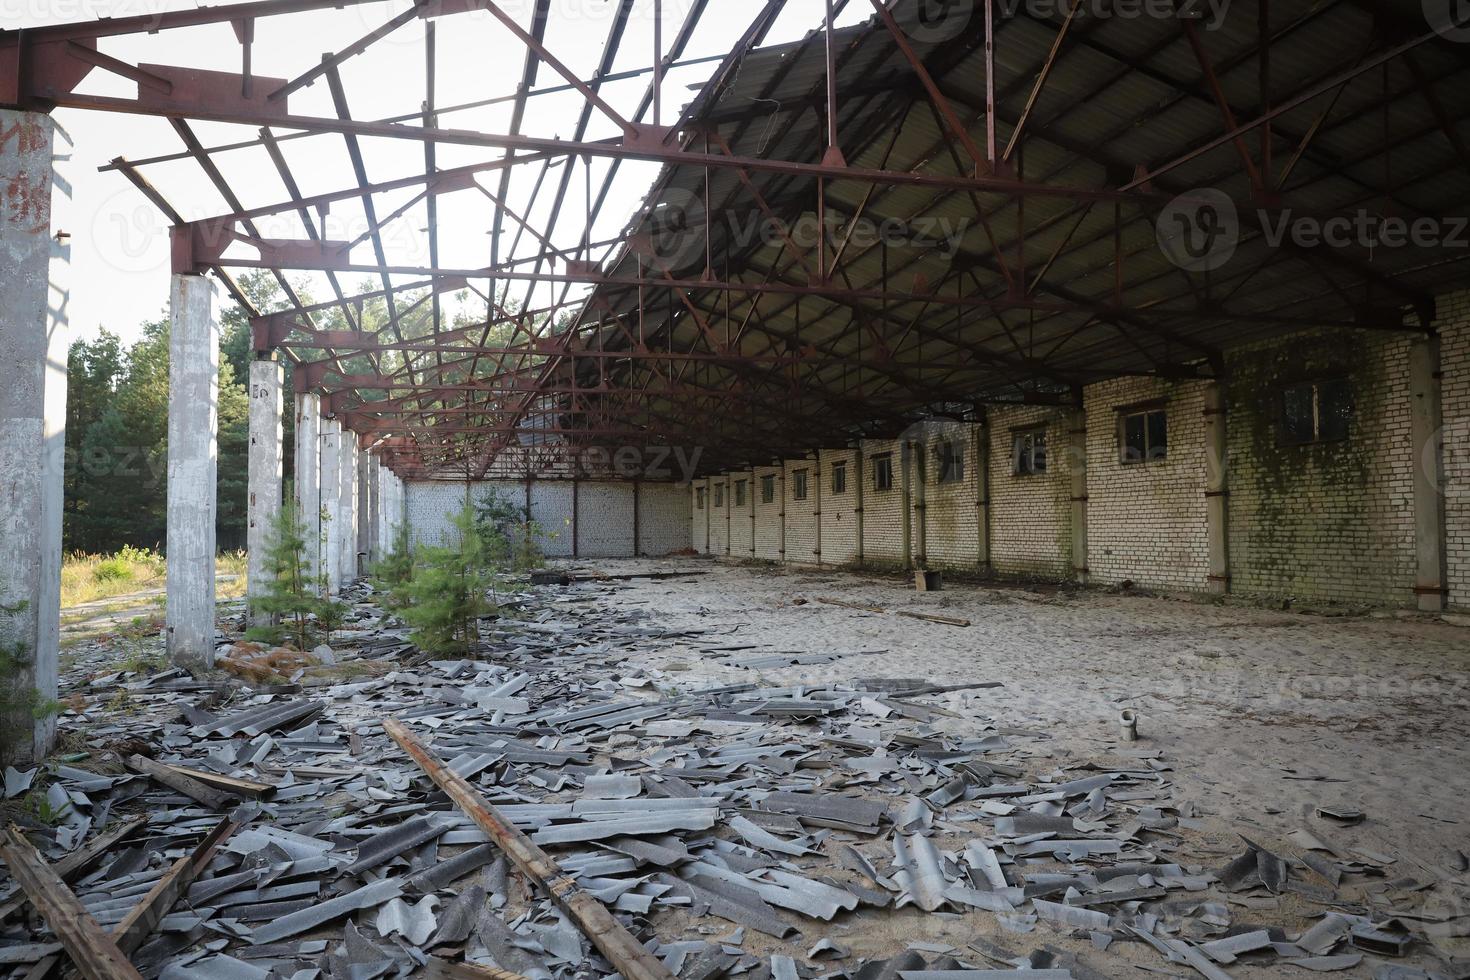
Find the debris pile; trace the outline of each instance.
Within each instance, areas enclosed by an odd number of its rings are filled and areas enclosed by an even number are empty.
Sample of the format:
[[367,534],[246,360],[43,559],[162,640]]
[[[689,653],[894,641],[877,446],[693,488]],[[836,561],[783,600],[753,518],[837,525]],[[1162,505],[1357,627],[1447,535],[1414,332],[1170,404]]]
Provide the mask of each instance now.
[[[146,978],[589,977],[955,979],[1015,973],[1039,980],[1148,973],[1216,979],[1272,965],[1395,978],[1468,976],[1470,968],[1435,947],[1470,923],[1457,908],[1433,908],[1422,884],[1392,871],[1394,856],[1363,853],[1332,840],[1345,814],[1326,810],[1283,845],[1211,839],[1159,751],[1127,745],[1108,758],[1062,761],[1035,750],[1047,733],[1005,730],[956,712],[951,694],[1005,691],[995,679],[944,687],[919,678],[850,678],[818,686],[767,686],[759,670],[828,662],[835,677],[887,651],[759,651],[695,631],[668,632],[647,613],[598,602],[615,587],[592,579],[519,595],[472,659],[428,660],[362,590],[346,628],[310,656],[222,646],[223,660],[262,667],[198,681],[173,669],[147,676],[111,671],[74,686],[89,706],[64,719],[95,747],[43,773],[6,772],[6,797],[40,801],[0,848],[12,873],[0,886],[0,977],[61,976],[68,956],[88,975],[121,954]],[[712,687],[629,662],[658,649],[748,670],[750,682]],[[937,932],[899,929],[884,941],[880,922],[921,912],[944,926]],[[67,915],[69,896],[87,915]]]

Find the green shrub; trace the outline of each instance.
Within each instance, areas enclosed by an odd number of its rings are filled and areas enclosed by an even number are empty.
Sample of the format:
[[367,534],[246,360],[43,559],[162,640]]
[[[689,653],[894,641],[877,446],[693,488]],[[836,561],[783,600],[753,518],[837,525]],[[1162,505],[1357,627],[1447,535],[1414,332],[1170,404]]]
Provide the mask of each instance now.
[[436,655],[464,653],[479,640],[479,620],[495,611],[487,596],[491,583],[484,540],[478,527],[474,508],[468,506],[450,519],[455,531],[441,546],[422,548],[410,579],[401,589],[406,603],[401,612],[402,618],[412,629],[411,640],[423,651]]
[[130,580],[134,578],[135,572],[133,565],[119,556],[102,559],[93,570],[93,576],[96,581],[103,582]]

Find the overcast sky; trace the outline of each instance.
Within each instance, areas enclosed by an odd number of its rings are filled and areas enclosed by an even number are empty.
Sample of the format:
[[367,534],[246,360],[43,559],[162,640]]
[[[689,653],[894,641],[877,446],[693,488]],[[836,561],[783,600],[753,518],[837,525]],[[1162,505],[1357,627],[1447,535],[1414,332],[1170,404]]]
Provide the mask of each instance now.
[[[77,336],[94,336],[100,325],[131,339],[142,321],[158,316],[168,300],[168,238],[165,220],[121,174],[97,169],[119,155],[135,161],[184,149],[166,119],[63,109],[55,117],[75,141],[72,322]],[[440,107],[512,94],[520,79],[525,46],[486,11],[436,18],[437,103]],[[259,19],[254,50],[254,74],[290,80],[409,7],[409,0]],[[425,21],[416,19],[341,68],[354,119],[380,119],[419,111],[425,96]],[[135,37],[103,38],[98,49],[127,62],[238,71],[241,50],[228,23]],[[553,0],[546,47],[581,78],[592,74],[612,22],[613,0]],[[477,268],[488,264],[491,200],[470,189],[440,198],[441,267]],[[0,0],[7,26],[33,26],[192,8],[180,0]],[[353,184],[344,138],[334,135],[288,140],[282,147],[304,195],[344,190]],[[231,211],[195,163],[185,160],[145,168],[145,175],[187,219],[200,218]],[[214,159],[248,208],[284,202],[288,196],[265,151],[257,147],[217,154]],[[760,5],[752,0],[713,0],[683,58],[723,55],[747,27]],[[623,228],[659,170],[653,163],[624,164],[592,240],[612,239]],[[379,182],[424,171],[421,142],[370,138],[362,142],[368,178]],[[533,97],[523,130],[531,135],[573,137],[584,99],[574,91]],[[614,71],[645,67],[654,60],[654,0],[637,0]],[[390,262],[427,266],[424,207],[420,204],[384,232]],[[578,161],[554,244],[566,248],[579,240],[586,213],[586,165]],[[767,44],[794,40],[821,24],[824,0],[790,0]],[[676,70],[664,80],[664,116],[667,123],[712,73],[713,63]],[[511,105],[507,103],[441,116],[442,127],[509,133]],[[619,113],[630,117],[649,84],[647,76],[605,84],[601,94]],[[291,95],[288,111],[297,115],[335,116],[325,80]],[[351,240],[365,225],[359,205],[334,204],[326,237]],[[79,89],[84,93],[131,98],[137,84],[96,68]],[[255,139],[254,128],[195,122],[194,129],[206,147]],[[497,159],[498,150],[442,146],[437,163],[442,169]],[[522,213],[536,179],[537,167],[516,167],[509,204]],[[664,40],[670,44],[687,12],[690,0],[664,0]],[[300,220],[289,213],[260,229],[265,237],[303,238]],[[544,227],[560,169],[552,169],[532,223]],[[594,112],[586,138],[602,140],[618,132],[609,118]],[[528,29],[532,0],[500,0],[502,8]],[[843,27],[872,15],[870,5],[856,1],[838,24]],[[417,193],[411,190],[378,199],[380,216]],[[330,298],[324,278],[302,275],[314,299]],[[543,64],[535,88],[559,85],[562,79]],[[591,166],[594,196],[610,163],[596,159]],[[507,219],[501,249],[508,250],[519,229]],[[371,262],[370,244],[353,252],[354,262]],[[540,247],[522,233],[519,255]],[[498,191],[498,176],[481,176],[482,186]],[[349,295],[365,277],[347,276]],[[531,302],[542,306],[550,297],[549,287]]]

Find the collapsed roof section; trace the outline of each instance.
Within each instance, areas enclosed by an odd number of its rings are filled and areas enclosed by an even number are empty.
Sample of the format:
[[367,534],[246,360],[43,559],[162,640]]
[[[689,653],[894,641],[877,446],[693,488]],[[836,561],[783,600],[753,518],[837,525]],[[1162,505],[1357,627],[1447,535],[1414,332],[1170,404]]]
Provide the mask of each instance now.
[[[0,103],[100,109],[163,116],[184,146],[178,153],[112,163],[173,221],[175,271],[215,270],[256,317],[256,346],[291,358],[298,389],[323,392],[326,406],[406,476],[567,475],[624,447],[703,446],[703,466],[721,469],[900,429],[921,414],[972,414],[983,402],[1073,402],[1082,384],[1127,374],[1202,379],[1219,373],[1225,346],[1304,327],[1419,331],[1433,327],[1435,291],[1464,274],[1466,231],[1451,219],[1470,199],[1470,157],[1459,127],[1470,106],[1470,48],[1410,0],[1271,0],[1219,6],[892,0],[767,3],[743,10],[735,43],[728,14],[697,0],[672,19],[652,0],[611,4],[600,49],[576,43],[588,25],[559,23],[548,0],[535,0],[519,19],[491,0],[345,5],[339,0],[273,0],[0,35]],[[228,29],[242,51],[240,73],[152,64],[107,53],[132,35]],[[285,65],[267,78],[265,37],[306,16],[354,37],[313,65]],[[446,91],[466,56],[512,50],[521,61],[504,92]],[[270,269],[282,298],[259,310],[231,276]],[[362,119],[376,76],[388,71],[403,112]],[[618,187],[653,176],[653,190],[624,229]],[[794,17],[823,26],[792,43],[771,43]],[[674,110],[666,93],[693,78],[698,97]],[[657,64],[628,64],[652,37]],[[423,64],[418,88],[403,80],[403,64]]]

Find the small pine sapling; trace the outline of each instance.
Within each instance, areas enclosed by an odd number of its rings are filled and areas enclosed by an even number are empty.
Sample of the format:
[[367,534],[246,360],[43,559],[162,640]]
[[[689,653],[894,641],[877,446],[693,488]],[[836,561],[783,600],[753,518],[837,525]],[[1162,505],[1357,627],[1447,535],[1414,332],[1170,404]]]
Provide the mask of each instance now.
[[402,590],[408,602],[400,614],[413,631],[411,639],[421,650],[436,655],[464,653],[479,641],[479,620],[495,611],[486,596],[490,585],[485,544],[477,526],[475,510],[468,506],[450,519],[455,531],[441,546],[421,548],[411,579]]
[[306,531],[293,503],[288,501],[277,512],[272,521],[267,539],[265,568],[268,575],[265,593],[250,600],[251,613],[269,615],[278,620],[281,625],[255,627],[246,632],[246,639],[278,644],[288,637],[301,650],[309,649],[309,618],[318,612],[321,601],[309,588],[310,580],[306,556]]

